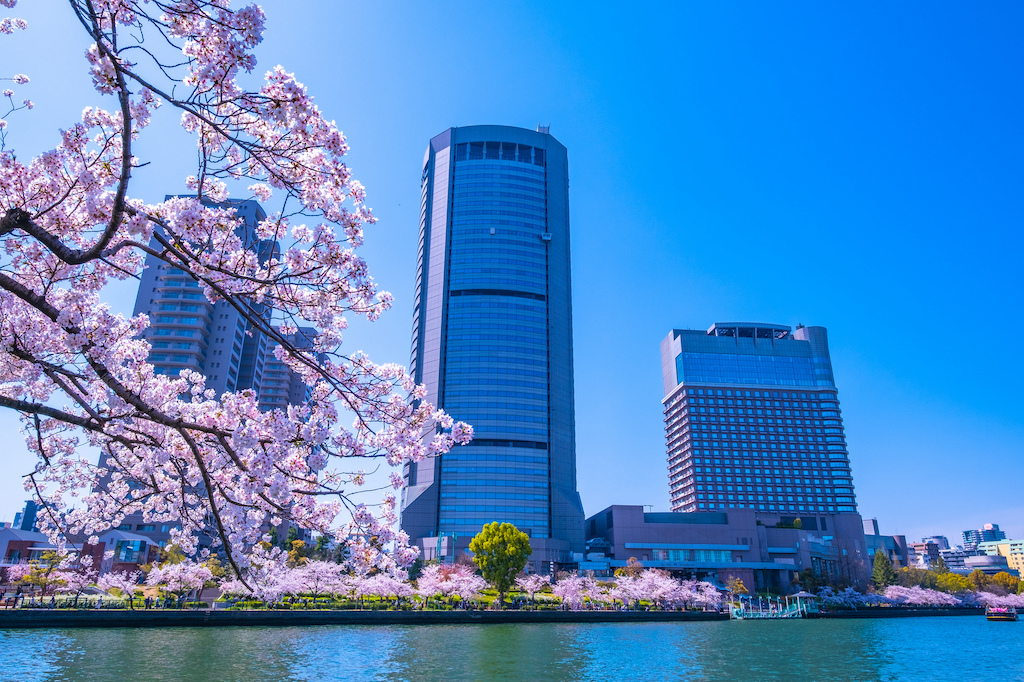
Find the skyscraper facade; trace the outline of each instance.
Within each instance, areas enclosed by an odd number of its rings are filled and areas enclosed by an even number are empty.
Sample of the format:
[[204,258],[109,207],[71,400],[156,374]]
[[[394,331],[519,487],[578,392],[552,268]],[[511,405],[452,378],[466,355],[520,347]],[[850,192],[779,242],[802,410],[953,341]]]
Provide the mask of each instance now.
[[405,466],[401,526],[431,559],[464,548],[485,523],[508,521],[530,535],[536,566],[571,561],[571,552],[581,552],[583,512],[576,486],[567,152],[543,127],[535,131],[503,126],[475,126],[449,129],[431,139],[422,166],[420,227],[413,327],[411,370],[416,380],[428,387],[428,400],[475,427],[475,440],[444,456]]
[[[829,522],[822,516],[857,514],[857,508],[842,418],[830,360],[826,328],[756,323],[715,323],[708,331],[674,329],[661,343],[665,421],[672,511],[717,511],[740,507],[783,519],[800,518],[803,528]],[[861,536],[859,515],[850,531]]]

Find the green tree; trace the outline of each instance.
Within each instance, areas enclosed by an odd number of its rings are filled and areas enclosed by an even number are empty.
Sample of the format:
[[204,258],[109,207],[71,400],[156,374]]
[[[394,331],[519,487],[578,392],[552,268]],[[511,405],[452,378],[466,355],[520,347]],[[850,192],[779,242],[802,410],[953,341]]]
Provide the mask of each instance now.
[[1005,571],[1001,571],[990,578],[990,584],[998,586],[1010,594],[1015,594],[1018,590],[1020,582],[1019,578],[1016,577]]
[[812,568],[806,568],[800,572],[798,578],[793,582],[809,593],[815,593],[821,588],[828,584],[827,578],[817,575]]
[[914,567],[903,567],[897,571],[898,578],[897,582],[902,586],[910,588],[910,587],[919,586],[923,588],[932,589],[936,589],[938,573],[931,571]]
[[936,562],[932,570],[939,574],[944,574],[949,572],[948,567],[943,559],[940,556],[936,561]]
[[473,538],[469,546],[470,551],[474,554],[473,561],[480,568],[482,576],[498,591],[498,608],[503,608],[504,596],[511,588],[517,575],[522,572],[532,551],[528,536],[510,523],[493,522],[483,526],[481,532]]
[[287,565],[292,568],[300,566],[308,562],[309,551],[306,547],[306,542],[299,540],[291,540],[291,548],[287,554]]
[[227,570],[222,564],[217,556],[210,556],[208,560],[203,564],[211,571],[212,579],[204,584],[204,588],[212,588],[217,586],[218,582],[227,576]]
[[17,582],[39,587],[43,596],[65,583],[57,573],[62,557],[53,551],[45,551],[38,560],[31,560],[29,564],[31,568],[30,572]]
[[741,579],[735,576],[731,576],[727,581],[726,586],[730,593],[734,595],[741,595],[748,594],[748,590]]
[[877,590],[883,590],[887,587],[897,583],[899,577],[890,560],[882,550],[876,550],[874,558],[872,576],[871,581]]
[[626,576],[635,578],[640,576],[643,572],[644,568],[643,564],[635,557],[628,557],[627,566],[618,568],[614,571],[615,576],[620,577]]
[[974,587],[975,590],[980,591],[985,589],[989,585],[990,579],[984,572],[979,569],[975,569],[970,573],[968,577]]
[[800,518],[796,518],[792,523],[792,527],[796,529],[802,529],[802,522]]
[[947,571],[939,575],[937,579],[937,589],[949,593],[958,593],[970,591],[974,588],[968,577]]

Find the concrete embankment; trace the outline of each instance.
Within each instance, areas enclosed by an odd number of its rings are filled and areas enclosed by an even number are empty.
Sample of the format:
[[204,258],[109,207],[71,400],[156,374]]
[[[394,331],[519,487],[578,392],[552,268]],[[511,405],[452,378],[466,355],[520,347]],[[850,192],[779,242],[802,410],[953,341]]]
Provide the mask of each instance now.
[[962,616],[985,615],[985,608],[913,608],[899,607],[897,608],[866,608],[855,610],[847,610],[825,611],[807,614],[807,618],[818,619],[884,618],[927,617]]
[[199,610],[195,611],[153,610],[126,611],[18,609],[0,612],[0,629],[102,627],[255,626],[362,625],[379,625],[537,623],[602,623],[699,621],[728,620],[728,614],[715,612],[631,611],[583,611],[575,612],[553,611],[243,611]]

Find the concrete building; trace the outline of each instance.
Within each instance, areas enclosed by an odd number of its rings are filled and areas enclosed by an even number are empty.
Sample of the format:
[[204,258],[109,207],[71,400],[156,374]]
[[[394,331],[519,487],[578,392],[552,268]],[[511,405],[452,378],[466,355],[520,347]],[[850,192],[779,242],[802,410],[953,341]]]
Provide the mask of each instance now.
[[1024,576],[1024,540],[1004,540],[987,541],[980,543],[977,548],[978,552],[989,556],[1000,556],[1006,559],[1007,565],[1012,571],[1016,571],[1018,576]]
[[911,555],[911,564],[915,567],[925,569],[929,569],[937,565],[940,556],[940,549],[939,545],[933,542],[910,543]]
[[26,500],[25,505],[22,511],[16,513],[12,525],[13,528],[31,532],[38,532],[37,522],[37,516],[39,507],[34,500]]
[[[276,409],[287,410],[288,405],[301,405],[309,398],[309,387],[289,368],[274,355],[272,347],[266,353],[263,371],[263,379],[260,391],[260,409],[266,411]],[[287,340],[297,349],[312,349],[318,332],[314,327],[298,327],[296,334],[286,335]]]
[[572,321],[567,151],[544,127],[535,131],[503,126],[474,126],[447,130],[431,139],[423,161],[419,252],[416,275],[411,370],[417,382],[427,385],[429,401],[475,427],[475,441],[442,457],[407,465],[403,472],[409,486],[403,491],[401,526],[422,549],[424,557],[449,556],[464,549],[484,524],[494,521],[511,522],[531,536],[537,570],[554,563],[568,563],[583,549],[583,511],[576,486]]
[[[148,255],[137,295],[134,314],[148,313],[151,323],[145,334],[152,347],[148,360],[154,367],[155,373],[176,376],[185,368],[205,374],[207,388],[213,388],[218,395],[226,391],[255,390],[259,396],[261,409],[284,407],[296,396],[299,402],[305,397],[304,386],[274,357],[266,336],[227,301],[209,302],[194,279],[183,271]],[[241,220],[235,234],[262,260],[275,256],[280,248],[275,240],[259,240],[256,232],[257,224],[267,216],[256,200],[226,202]],[[153,546],[164,547],[170,539],[170,532],[177,524],[147,522],[140,512],[128,515],[114,531],[142,536]],[[267,306],[249,302],[255,313],[269,320],[272,311]],[[316,331],[306,326],[294,337],[302,342]],[[281,536],[288,532],[286,521],[278,531]],[[268,368],[273,379],[264,386]]]
[[586,532],[589,538],[586,559],[580,563],[580,570],[593,570],[600,575],[608,575],[634,557],[646,567],[667,570],[681,577],[715,581],[722,585],[731,577],[739,577],[750,590],[795,591],[793,583],[800,571],[810,568],[817,574],[846,579],[856,584],[863,581],[867,574],[865,548],[839,539],[857,536],[861,530],[859,518],[849,514],[809,517],[806,524],[794,524],[795,518],[784,519],[776,525],[766,525],[753,509],[737,508],[712,512],[645,512],[642,506],[614,505],[587,519]]
[[[134,314],[148,313],[151,323],[145,334],[153,348],[148,359],[158,374],[177,375],[183,369],[190,369],[206,375],[206,386],[215,390],[217,394],[251,388],[259,393],[268,343],[265,336],[243,318],[239,311],[226,301],[209,302],[200,289],[199,284],[183,271],[152,256],[148,256],[136,299]],[[250,200],[228,203],[243,221],[236,232],[243,242],[263,259],[270,257],[278,248],[275,241],[257,239],[255,226],[267,216],[257,202]],[[269,309],[254,304],[258,313],[269,315]]]
[[940,555],[949,570],[953,572],[962,573],[967,573],[966,560],[968,557],[977,556],[978,552],[975,550],[965,550],[960,548],[940,549]]
[[983,542],[997,541],[1006,539],[1006,533],[1000,530],[997,524],[986,523],[982,528],[975,530],[966,530],[962,532],[965,549],[973,549]]
[[945,536],[934,535],[936,536],[931,536],[922,538],[922,542],[926,543],[930,542],[936,544],[940,550],[949,549],[950,547],[948,540]]
[[1001,572],[1016,572],[1011,570],[1008,563],[1007,557],[996,554],[978,554],[980,555],[966,557],[964,561],[966,571],[969,573],[975,570],[980,570],[988,575],[994,575]]
[[873,571],[873,562],[876,551],[881,550],[896,568],[911,565],[911,552],[904,535],[881,535],[879,528],[878,519],[863,519],[863,527],[869,563],[868,568]]

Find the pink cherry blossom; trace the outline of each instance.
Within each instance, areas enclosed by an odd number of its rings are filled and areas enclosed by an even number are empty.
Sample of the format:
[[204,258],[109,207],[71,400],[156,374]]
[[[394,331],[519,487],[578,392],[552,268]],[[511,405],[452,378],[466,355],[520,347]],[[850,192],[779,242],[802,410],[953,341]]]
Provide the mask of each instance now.
[[[200,538],[209,537],[224,551],[235,575],[257,598],[273,600],[287,587],[270,552],[257,553],[266,522],[285,519],[304,528],[348,539],[351,569],[361,576],[375,569],[390,573],[415,561],[416,551],[397,528],[396,496],[363,502],[354,498],[365,477],[350,463],[378,457],[392,467],[439,455],[472,439],[472,429],[424,401],[425,390],[399,365],[373,363],[365,354],[342,352],[342,339],[352,316],[375,320],[391,306],[392,296],[379,290],[357,250],[374,218],[365,191],[344,162],[349,143],[292,72],[275,65],[254,87],[255,47],[262,41],[265,16],[255,3],[232,9],[229,1],[71,0],[76,17],[87,23],[80,43],[93,86],[111,108],[89,106],[62,129],[57,146],[36,155],[7,149],[0,120],[0,376],[0,406],[21,413],[28,447],[39,458],[25,485],[42,506],[40,525],[61,548],[74,536],[92,536],[120,523],[127,514],[142,513],[147,522],[173,525],[172,542],[189,555],[197,553]],[[302,379],[310,397],[303,405],[263,413],[251,389],[215,395],[201,373],[157,374],[149,363],[148,316],[125,317],[109,309],[107,285],[139,276],[148,262],[175,268],[189,276],[208,301],[228,303],[269,340],[275,356]],[[131,193],[137,148],[154,117],[171,116],[196,142],[197,170],[183,181],[195,195],[148,204]],[[232,191],[276,203],[254,232],[275,247],[257,254],[232,201]],[[163,64],[143,40],[157,34],[182,53]],[[288,332],[312,323],[319,330],[313,348],[297,347]],[[99,463],[87,461],[85,447],[101,451]],[[10,79],[22,86],[30,79],[19,73]]]

